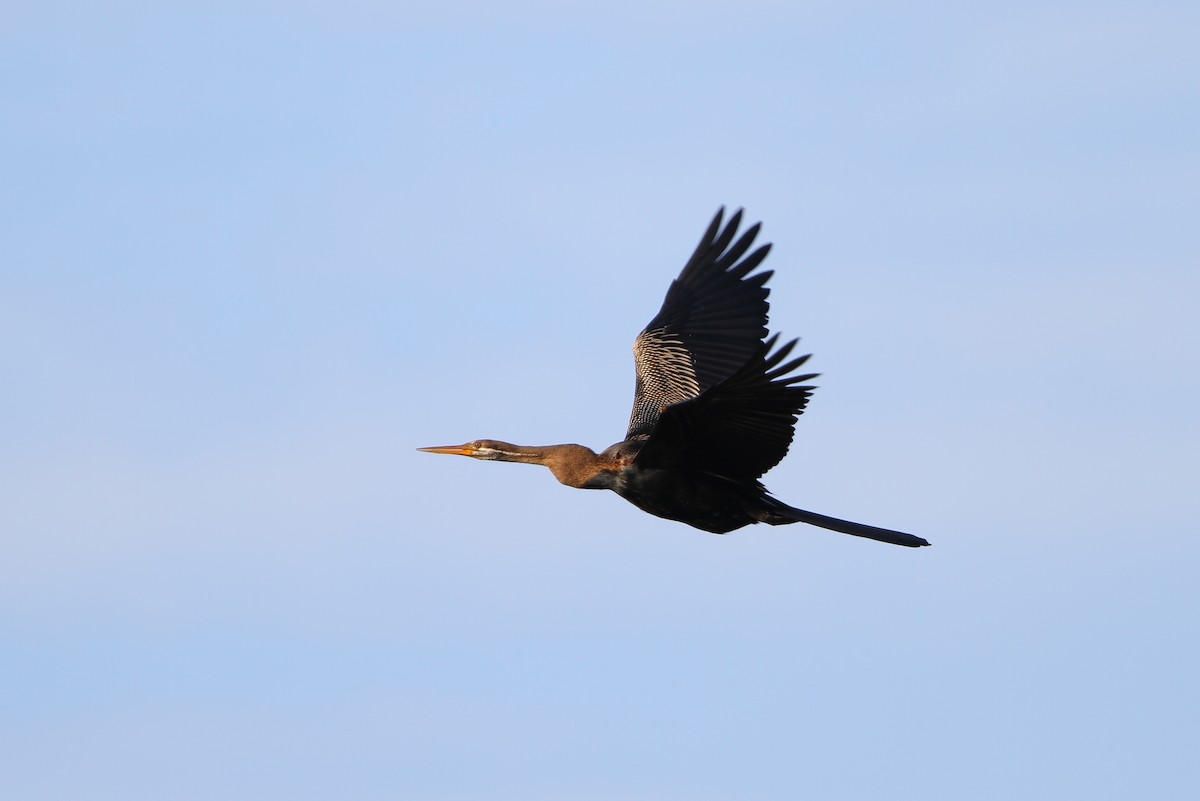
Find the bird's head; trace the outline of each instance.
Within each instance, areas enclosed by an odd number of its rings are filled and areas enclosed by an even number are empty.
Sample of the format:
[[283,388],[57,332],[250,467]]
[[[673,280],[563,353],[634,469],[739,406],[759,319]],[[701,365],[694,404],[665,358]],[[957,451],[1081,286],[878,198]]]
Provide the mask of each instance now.
[[525,455],[520,447],[505,442],[490,440],[477,440],[461,445],[428,447],[418,448],[419,451],[439,454],[460,455],[483,460],[522,461]]

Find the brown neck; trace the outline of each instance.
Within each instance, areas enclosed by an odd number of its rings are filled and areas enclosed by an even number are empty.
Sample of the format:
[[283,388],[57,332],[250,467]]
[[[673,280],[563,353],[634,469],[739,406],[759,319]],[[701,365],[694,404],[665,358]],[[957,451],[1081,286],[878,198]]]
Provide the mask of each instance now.
[[543,446],[520,446],[496,442],[493,452],[494,460],[546,465],[561,483],[576,488],[587,488],[604,471],[611,468],[607,461],[585,446],[570,444]]

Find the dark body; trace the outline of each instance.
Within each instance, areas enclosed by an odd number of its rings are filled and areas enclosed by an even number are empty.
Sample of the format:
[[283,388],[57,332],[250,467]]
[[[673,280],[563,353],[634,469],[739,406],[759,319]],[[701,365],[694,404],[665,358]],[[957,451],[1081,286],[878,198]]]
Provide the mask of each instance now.
[[[712,533],[726,533],[759,520],[753,514],[760,504],[762,491],[717,475],[689,470],[627,465],[614,471],[601,471],[590,488],[610,489],[644,511],[659,517],[679,521]],[[623,452],[636,454],[642,442],[622,442],[612,447]]]
[[910,547],[929,545],[924,539],[909,534],[833,518],[789,506],[770,495],[758,479],[783,458],[790,446],[797,416],[802,413],[814,387],[804,384],[816,374],[795,374],[809,357],[788,358],[797,340],[776,347],[778,337],[766,338],[770,270],[751,274],[770,251],[767,244],[747,254],[760,228],[755,224],[734,241],[741,218],[740,210],[722,227],[723,210],[718,212],[679,277],[672,284],[659,312],[634,341],[636,380],[634,405],[625,439],[599,454],[581,445],[519,446],[493,440],[479,440],[463,445],[420,449],[481,459],[546,465],[562,483],[581,489],[610,489],[646,512],[715,533],[725,533],[753,523],[784,524],[804,522],[841,532]]
[[747,487],[742,484],[716,475],[680,470],[644,468],[619,470],[608,488],[646,512],[659,517],[683,522],[705,531],[723,534],[756,522],[769,522],[769,502],[761,487]]

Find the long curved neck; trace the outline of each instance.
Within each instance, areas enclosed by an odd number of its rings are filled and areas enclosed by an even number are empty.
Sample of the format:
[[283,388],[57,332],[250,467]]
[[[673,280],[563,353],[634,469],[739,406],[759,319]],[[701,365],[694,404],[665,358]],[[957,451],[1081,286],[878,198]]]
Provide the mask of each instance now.
[[562,484],[577,488],[605,488],[608,484],[607,475],[614,467],[609,461],[585,446],[569,444],[542,446],[521,446],[496,442],[491,458],[495,460],[545,465]]

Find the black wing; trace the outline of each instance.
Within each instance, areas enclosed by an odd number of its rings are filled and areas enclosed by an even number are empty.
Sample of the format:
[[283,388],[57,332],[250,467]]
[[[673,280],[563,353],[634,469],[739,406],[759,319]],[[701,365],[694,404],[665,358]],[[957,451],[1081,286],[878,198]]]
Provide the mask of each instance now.
[[737,210],[722,230],[723,208],[719,210],[678,278],[671,285],[659,312],[634,341],[636,376],[635,399],[626,439],[649,434],[665,407],[693,398],[735,373],[756,353],[767,333],[768,290],[764,285],[772,273],[766,271],[747,277],[767,256],[771,244],[765,244],[746,256],[761,226],[757,223],[749,228],[734,242],[743,211]]
[[738,481],[755,481],[785,457],[791,443],[797,416],[802,413],[814,387],[796,384],[816,378],[816,374],[788,375],[807,361],[807,355],[783,363],[798,341],[792,340],[771,353],[779,336],[775,336],[758,346],[758,350],[741,369],[724,381],[693,398],[670,406],[662,411],[657,424],[636,457],[635,464],[649,468],[677,469],[707,472]]

